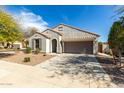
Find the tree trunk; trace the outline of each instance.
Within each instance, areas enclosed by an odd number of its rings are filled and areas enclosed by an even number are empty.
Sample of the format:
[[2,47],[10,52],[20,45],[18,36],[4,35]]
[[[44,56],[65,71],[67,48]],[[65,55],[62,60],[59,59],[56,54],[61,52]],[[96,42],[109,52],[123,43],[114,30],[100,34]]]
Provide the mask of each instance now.
[[13,49],[13,41],[11,44],[11,49]]
[[119,53],[119,58],[120,66],[121,68],[121,56],[122,58],[121,50],[119,48],[118,55]]
[[2,46],[5,47],[4,41],[3,43],[2,41]]
[[113,62],[116,66],[117,63],[116,62],[114,53],[112,49],[110,49],[110,54],[111,54],[113,58]]

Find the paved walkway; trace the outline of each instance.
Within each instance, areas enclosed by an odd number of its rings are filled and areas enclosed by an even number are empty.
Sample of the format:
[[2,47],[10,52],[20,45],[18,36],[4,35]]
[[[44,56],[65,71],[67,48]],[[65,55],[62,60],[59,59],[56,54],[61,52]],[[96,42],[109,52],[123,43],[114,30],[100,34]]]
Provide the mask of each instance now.
[[93,55],[89,55],[86,57],[85,55],[81,54],[61,54],[45,62],[35,66],[30,66],[13,63],[2,61],[0,59],[0,87],[78,87],[118,87],[112,83],[109,77],[102,68]]
[[24,65],[14,63],[2,61],[0,61],[0,87],[58,87],[56,86],[55,85],[48,82],[47,83],[47,78],[45,78],[45,76],[43,75],[45,75],[44,71],[39,71],[41,70],[35,67]]

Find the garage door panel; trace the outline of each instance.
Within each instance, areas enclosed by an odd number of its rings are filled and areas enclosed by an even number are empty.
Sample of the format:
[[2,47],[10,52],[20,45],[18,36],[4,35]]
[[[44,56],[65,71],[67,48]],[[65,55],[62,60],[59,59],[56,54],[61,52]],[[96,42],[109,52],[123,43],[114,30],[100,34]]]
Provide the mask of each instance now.
[[93,54],[93,42],[92,41],[90,42],[91,41],[88,41],[84,42],[64,42],[64,52],[67,53],[84,53]]

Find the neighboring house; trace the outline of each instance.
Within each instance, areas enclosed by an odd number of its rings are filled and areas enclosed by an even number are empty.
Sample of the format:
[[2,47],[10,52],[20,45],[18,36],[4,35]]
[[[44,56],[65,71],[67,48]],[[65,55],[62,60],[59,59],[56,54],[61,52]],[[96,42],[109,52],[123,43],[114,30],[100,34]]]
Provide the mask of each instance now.
[[22,46],[22,42],[19,42],[17,41],[13,43],[13,48],[16,49],[22,49],[23,47]]
[[98,51],[98,43],[97,41],[99,36],[100,35],[96,34],[82,30],[78,28],[73,27],[68,25],[63,24],[59,24],[59,25],[51,29],[48,29],[40,33],[41,32],[38,32],[29,38],[29,47],[31,47],[34,51],[36,48],[40,48],[42,52],[49,53],[79,53],[96,54]]
[[[23,43],[19,41],[15,41],[13,44],[13,49],[22,49],[23,48],[22,44]],[[0,43],[0,49],[3,49],[9,47],[7,48],[12,48],[12,43],[10,42],[6,42],[2,43],[4,44]],[[9,44],[9,45],[8,46],[8,44]]]
[[109,44],[106,42],[102,42],[98,44],[98,52],[103,53],[108,53],[106,54],[110,53]]

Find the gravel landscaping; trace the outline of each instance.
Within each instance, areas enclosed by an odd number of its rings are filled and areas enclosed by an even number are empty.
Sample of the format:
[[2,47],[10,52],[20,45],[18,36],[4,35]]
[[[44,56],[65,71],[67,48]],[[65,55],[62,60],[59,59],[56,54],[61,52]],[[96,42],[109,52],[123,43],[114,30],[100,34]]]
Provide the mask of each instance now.
[[[35,54],[31,53],[27,54],[21,51],[16,51],[15,53],[11,53],[3,52],[5,53],[2,52],[0,56],[0,60],[2,60],[10,62],[22,64],[26,65],[30,65],[33,66],[45,61],[55,56],[50,55],[47,55],[43,56],[45,55],[41,53],[37,54]],[[24,58],[26,57],[30,57],[30,62],[24,62]]]
[[103,68],[109,76],[110,77],[112,82],[118,86],[122,88],[123,87],[124,89],[124,68],[120,69],[118,69],[117,70],[116,65],[113,64],[113,62],[112,57],[108,56],[106,56],[98,55],[97,58],[98,62],[99,61]]

